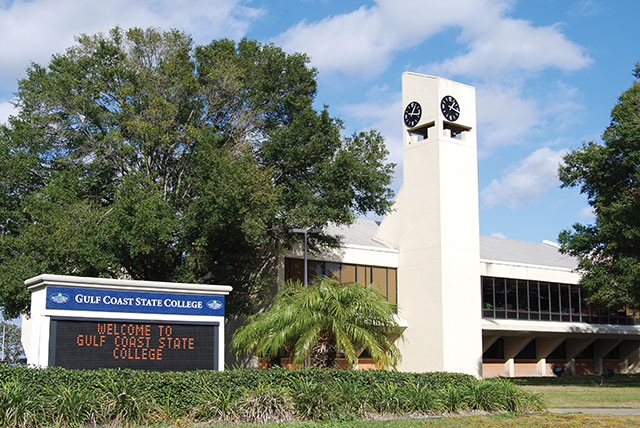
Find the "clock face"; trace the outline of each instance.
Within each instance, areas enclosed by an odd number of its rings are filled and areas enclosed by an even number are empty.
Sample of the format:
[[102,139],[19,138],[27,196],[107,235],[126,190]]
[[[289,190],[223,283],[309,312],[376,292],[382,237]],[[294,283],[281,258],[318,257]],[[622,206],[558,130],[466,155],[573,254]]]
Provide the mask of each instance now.
[[447,120],[451,121],[455,121],[459,118],[460,112],[460,108],[458,102],[452,96],[448,95],[442,98],[441,105],[441,109],[442,113]]
[[419,103],[414,101],[409,103],[405,109],[404,114],[404,122],[407,127],[411,128],[417,125],[421,117],[422,112],[421,107]]

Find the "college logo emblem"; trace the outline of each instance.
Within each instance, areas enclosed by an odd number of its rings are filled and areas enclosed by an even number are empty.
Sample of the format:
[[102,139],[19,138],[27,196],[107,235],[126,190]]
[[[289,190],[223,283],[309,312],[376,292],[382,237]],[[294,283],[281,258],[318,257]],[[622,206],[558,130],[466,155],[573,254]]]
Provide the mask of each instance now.
[[53,293],[49,298],[51,301],[57,304],[63,304],[67,303],[70,299],[68,295],[61,293]]
[[222,308],[222,304],[220,301],[216,300],[211,300],[206,303],[206,305],[209,309],[213,310],[217,310],[221,308]]

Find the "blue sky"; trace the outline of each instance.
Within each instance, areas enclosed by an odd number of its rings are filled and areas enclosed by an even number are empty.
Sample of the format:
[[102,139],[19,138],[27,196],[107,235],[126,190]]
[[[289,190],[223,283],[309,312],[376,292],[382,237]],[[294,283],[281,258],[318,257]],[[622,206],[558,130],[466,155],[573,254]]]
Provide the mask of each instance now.
[[609,122],[610,112],[618,97],[633,82],[631,72],[640,55],[638,44],[640,37],[640,0],[380,0],[376,1],[322,0],[143,0],[132,2],[125,0],[0,0],[0,123],[15,112],[10,103],[18,79],[31,61],[46,65],[52,53],[61,52],[73,43],[73,35],[106,31],[115,25],[180,29],[192,35],[197,44],[223,37],[238,39],[246,37],[280,45],[288,51],[305,51],[319,71],[318,107],[327,104],[332,114],[343,119],[348,132],[377,128],[385,136],[392,161],[399,163],[394,188],[401,186],[401,152],[402,108],[400,104],[401,72],[412,71],[441,76],[477,86],[480,214],[480,234],[530,241],[556,240],[559,232],[577,222],[593,221],[585,199],[574,189],[559,189],[556,170],[564,152],[579,147],[583,141],[597,141]]

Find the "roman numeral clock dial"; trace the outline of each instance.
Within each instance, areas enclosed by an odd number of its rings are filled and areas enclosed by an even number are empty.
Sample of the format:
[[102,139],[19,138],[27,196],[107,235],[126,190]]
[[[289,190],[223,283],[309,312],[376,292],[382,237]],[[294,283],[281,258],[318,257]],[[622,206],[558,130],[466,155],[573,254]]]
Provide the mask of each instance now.
[[449,95],[446,95],[441,101],[441,111],[444,117],[448,120],[454,122],[459,118],[460,112],[460,107],[456,99]]
[[404,114],[404,122],[406,126],[410,128],[415,127],[418,123],[421,117],[422,112],[421,107],[419,103],[415,101],[409,103],[405,109]]

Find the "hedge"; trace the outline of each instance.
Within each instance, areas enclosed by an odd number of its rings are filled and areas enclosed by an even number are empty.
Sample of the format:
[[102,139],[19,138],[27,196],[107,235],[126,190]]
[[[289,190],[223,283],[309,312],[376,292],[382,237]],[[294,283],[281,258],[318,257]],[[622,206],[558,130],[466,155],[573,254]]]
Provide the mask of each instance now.
[[368,418],[383,415],[433,414],[475,409],[491,411],[522,411],[539,409],[543,405],[538,396],[524,391],[509,382],[501,380],[480,381],[469,375],[450,373],[407,373],[377,370],[365,371],[316,369],[290,370],[275,368],[266,370],[238,369],[225,371],[157,372],[112,369],[92,370],[71,370],[60,368],[39,369],[16,367],[0,368],[0,426],[36,426],[46,424],[58,424],[62,426],[139,422],[190,422],[213,421],[236,422],[278,422],[292,420],[318,420]]

